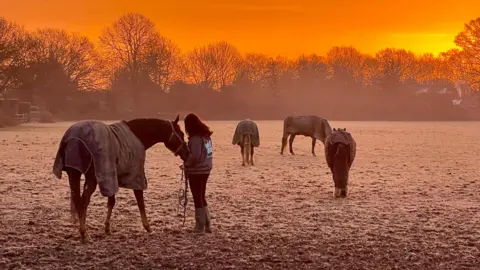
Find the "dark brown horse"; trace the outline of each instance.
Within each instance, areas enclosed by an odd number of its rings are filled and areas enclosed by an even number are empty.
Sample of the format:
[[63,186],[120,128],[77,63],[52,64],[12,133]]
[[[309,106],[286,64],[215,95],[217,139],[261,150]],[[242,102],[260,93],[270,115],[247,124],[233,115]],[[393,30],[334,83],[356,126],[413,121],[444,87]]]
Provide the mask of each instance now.
[[315,150],[315,146],[317,138],[324,144],[325,140],[328,135],[332,130],[327,120],[323,118],[313,115],[307,116],[288,116],[284,121],[284,122],[281,151],[280,154],[283,155],[284,150],[286,146],[288,137],[290,136],[289,143],[289,149],[291,154],[294,155],[293,148],[293,141],[297,135],[301,135],[312,138],[312,155],[316,157]]
[[347,197],[348,192],[349,172],[356,155],[356,143],[351,134],[344,129],[334,129],[328,136],[325,142],[325,155],[328,166],[331,170],[335,188],[334,195],[335,198],[343,198]]
[[[146,215],[143,191],[146,187],[146,180],[144,172],[145,151],[157,143],[163,143],[175,156],[179,155],[184,160],[188,159],[189,151],[184,139],[184,134],[178,124],[179,116],[173,121],[158,119],[136,119],[108,125],[98,121],[81,121],[71,126],[66,132],[61,141],[54,167],[54,174],[61,179],[61,172],[66,171],[68,175],[71,194],[71,213],[75,222],[78,216],[80,234],[82,244],[86,239],[86,215],[91,196],[98,185],[103,196],[108,196],[107,209],[107,214],[105,222],[105,233],[110,234],[110,219],[115,203],[115,194],[119,187],[133,189],[141,217],[143,227],[148,232],[152,232]],[[80,179],[82,173],[86,176],[82,195],[80,189]],[[101,152],[113,152],[111,156],[104,154],[97,154]],[[126,180],[136,180],[128,183]],[[120,131],[118,126],[124,127]],[[102,139],[102,135],[108,138]],[[136,148],[134,151],[128,148]]]

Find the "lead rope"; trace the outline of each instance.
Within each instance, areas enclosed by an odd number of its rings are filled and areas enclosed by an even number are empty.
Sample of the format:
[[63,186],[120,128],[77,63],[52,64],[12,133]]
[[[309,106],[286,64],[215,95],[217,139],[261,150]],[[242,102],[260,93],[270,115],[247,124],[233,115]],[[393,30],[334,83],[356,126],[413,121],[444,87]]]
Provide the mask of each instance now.
[[188,181],[187,174],[186,176],[184,165],[183,168],[181,166],[181,184],[185,184],[184,189],[180,188],[179,190],[178,203],[177,212],[179,212],[179,208],[183,206],[183,219],[182,228],[185,224],[186,220],[186,214],[188,199]]

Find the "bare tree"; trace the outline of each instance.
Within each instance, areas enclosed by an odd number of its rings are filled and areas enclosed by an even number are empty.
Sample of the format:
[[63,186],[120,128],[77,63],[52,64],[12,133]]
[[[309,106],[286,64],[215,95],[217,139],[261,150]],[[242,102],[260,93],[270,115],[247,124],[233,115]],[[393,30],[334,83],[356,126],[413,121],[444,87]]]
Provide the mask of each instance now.
[[114,68],[125,68],[132,86],[131,90],[137,106],[140,106],[140,94],[137,90],[140,73],[149,52],[149,47],[152,43],[152,39],[158,37],[153,22],[142,14],[134,13],[125,13],[110,26],[104,30],[99,39],[102,47],[107,58],[111,60],[110,63]]
[[35,44],[31,37],[23,28],[18,25],[8,21],[2,17],[0,17],[0,95],[7,90],[17,88],[20,82],[21,71],[27,67],[29,59],[30,59],[32,50],[35,46]]
[[239,74],[240,66],[242,58],[240,54],[236,48],[232,45],[224,41],[221,41],[216,43],[210,44],[208,45],[208,49],[213,56],[214,62],[216,80],[217,86],[216,84],[217,89],[221,89],[229,85],[231,85],[236,78]]
[[468,74],[467,72],[468,68],[468,61],[466,56],[464,52],[457,49],[452,49],[440,54],[439,59],[441,60],[443,69],[442,71],[444,76],[445,76],[452,82],[459,80],[467,80]]
[[211,43],[202,47],[198,47],[188,54],[185,67],[188,71],[189,77],[197,84],[206,89],[214,89],[218,90],[232,84],[233,82],[239,74],[241,67],[241,56],[237,49],[228,43],[221,41],[223,42]]
[[145,67],[148,73],[150,80],[160,86],[164,91],[168,90],[169,86],[175,81],[181,78],[180,70],[181,66],[180,51],[177,45],[171,41],[157,34],[148,42],[148,48]]
[[90,90],[95,90],[99,88],[100,81],[100,57],[93,44],[88,38],[80,36],[76,34],[70,34],[63,30],[50,28],[37,30],[33,35],[38,42],[39,46],[35,49],[35,61],[38,63],[49,61],[54,61],[60,64],[68,77],[73,88],[81,91]]
[[415,57],[413,53],[402,49],[396,49],[388,48],[383,50],[382,50],[376,54],[376,59],[378,63],[378,67],[377,74],[378,82],[384,90],[390,89],[391,90],[395,90],[406,80],[413,77],[415,70]]
[[295,65],[295,71],[296,79],[301,83],[310,85],[314,87],[330,78],[331,74],[330,74],[327,62],[325,57],[314,55],[310,55],[308,56],[302,56],[297,59]]
[[362,77],[363,87],[370,86],[373,84],[376,79],[377,79],[379,66],[376,58],[368,55],[366,55],[361,69],[362,75]]
[[434,83],[435,79],[437,79],[437,73],[438,59],[434,57],[434,55],[430,53],[427,53],[417,57],[416,62],[416,66],[415,70],[414,77],[417,82],[430,84]]
[[215,62],[214,55],[210,52],[206,46],[201,47],[197,47],[187,54],[186,58],[183,64],[184,70],[188,77],[187,78],[195,83],[205,89],[213,89],[215,82],[216,78],[215,69]]
[[365,56],[356,49],[352,47],[332,47],[327,53],[327,60],[332,70],[333,75],[333,79],[337,80],[345,84],[358,84],[362,83],[362,70],[363,64],[365,60]]
[[267,87],[267,78],[269,62],[269,57],[263,54],[253,53],[247,53],[244,57],[242,68],[242,72],[244,72],[249,80],[254,84],[257,84],[262,87]]
[[464,57],[464,61],[463,65],[465,69],[465,79],[470,83],[473,88],[480,89],[480,18],[471,21],[465,25],[464,30],[457,35],[455,39],[455,44],[462,48],[462,52]]

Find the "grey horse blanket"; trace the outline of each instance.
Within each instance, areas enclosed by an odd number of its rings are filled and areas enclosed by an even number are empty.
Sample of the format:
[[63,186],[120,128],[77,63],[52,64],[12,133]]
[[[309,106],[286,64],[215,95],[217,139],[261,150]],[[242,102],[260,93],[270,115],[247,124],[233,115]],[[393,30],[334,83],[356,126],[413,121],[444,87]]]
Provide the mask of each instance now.
[[145,190],[147,187],[147,180],[145,176],[144,168],[146,153],[144,146],[141,141],[137,138],[124,121],[118,122],[108,125],[99,121],[90,120],[86,121],[81,121],[71,126],[65,133],[61,140],[54,164],[53,169],[53,174],[61,180],[62,172],[67,167],[75,168],[84,174],[88,171],[91,165],[93,165],[97,182],[102,195],[107,197],[115,195],[118,191],[119,187],[128,189]]
[[325,155],[329,168],[332,168],[333,160],[334,155],[328,150],[333,149],[333,145],[340,143],[349,147],[350,151],[350,155],[348,165],[349,170],[355,158],[356,154],[356,142],[353,138],[350,133],[342,129],[338,129],[331,132],[327,137],[325,143]]
[[251,134],[252,136],[252,143],[254,147],[259,147],[260,143],[260,140],[258,128],[255,122],[249,119],[245,119],[247,120],[243,120],[238,123],[233,137],[232,144],[236,145],[240,142],[242,134]]

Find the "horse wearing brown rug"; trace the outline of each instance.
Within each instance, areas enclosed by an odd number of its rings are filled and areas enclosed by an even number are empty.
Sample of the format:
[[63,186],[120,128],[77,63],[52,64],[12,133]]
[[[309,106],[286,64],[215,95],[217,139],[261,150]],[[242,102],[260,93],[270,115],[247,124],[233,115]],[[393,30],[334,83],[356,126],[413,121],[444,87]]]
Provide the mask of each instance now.
[[291,154],[294,155],[293,148],[293,141],[297,135],[301,135],[312,138],[312,155],[316,157],[315,151],[316,139],[320,140],[325,145],[325,140],[328,135],[332,130],[327,120],[323,118],[313,115],[308,116],[288,116],[284,121],[282,141],[281,151],[280,154],[283,155],[284,150],[286,146],[288,137],[290,136],[289,143],[289,149]]
[[[119,188],[133,189],[141,217],[143,227],[147,232],[151,231],[145,211],[143,192],[147,187],[147,182],[144,169],[146,150],[158,143],[162,142],[175,156],[179,155],[184,160],[188,159],[189,151],[184,139],[184,134],[178,124],[179,116],[173,121],[158,119],[137,119],[109,124],[92,120],[78,122],[68,128],[61,140],[53,168],[54,175],[61,180],[62,170],[67,172],[71,194],[71,213],[74,220],[78,217],[80,234],[82,244],[86,239],[86,215],[90,199],[98,184],[101,195],[108,197],[107,208],[107,214],[105,222],[105,232],[110,234],[110,220],[115,201],[115,196]],[[85,175],[83,194],[80,194],[80,181],[81,174]]]
[[335,188],[334,195],[335,198],[346,197],[348,192],[348,188],[349,172],[356,155],[356,143],[351,134],[344,129],[335,129],[327,136],[325,143],[325,154],[327,163],[332,173]]
[[254,164],[253,158],[254,152],[254,148],[260,146],[260,140],[258,128],[255,122],[249,119],[238,122],[233,138],[232,143],[234,145],[239,145],[241,149],[242,161],[242,166],[245,166],[245,163],[253,166]]

